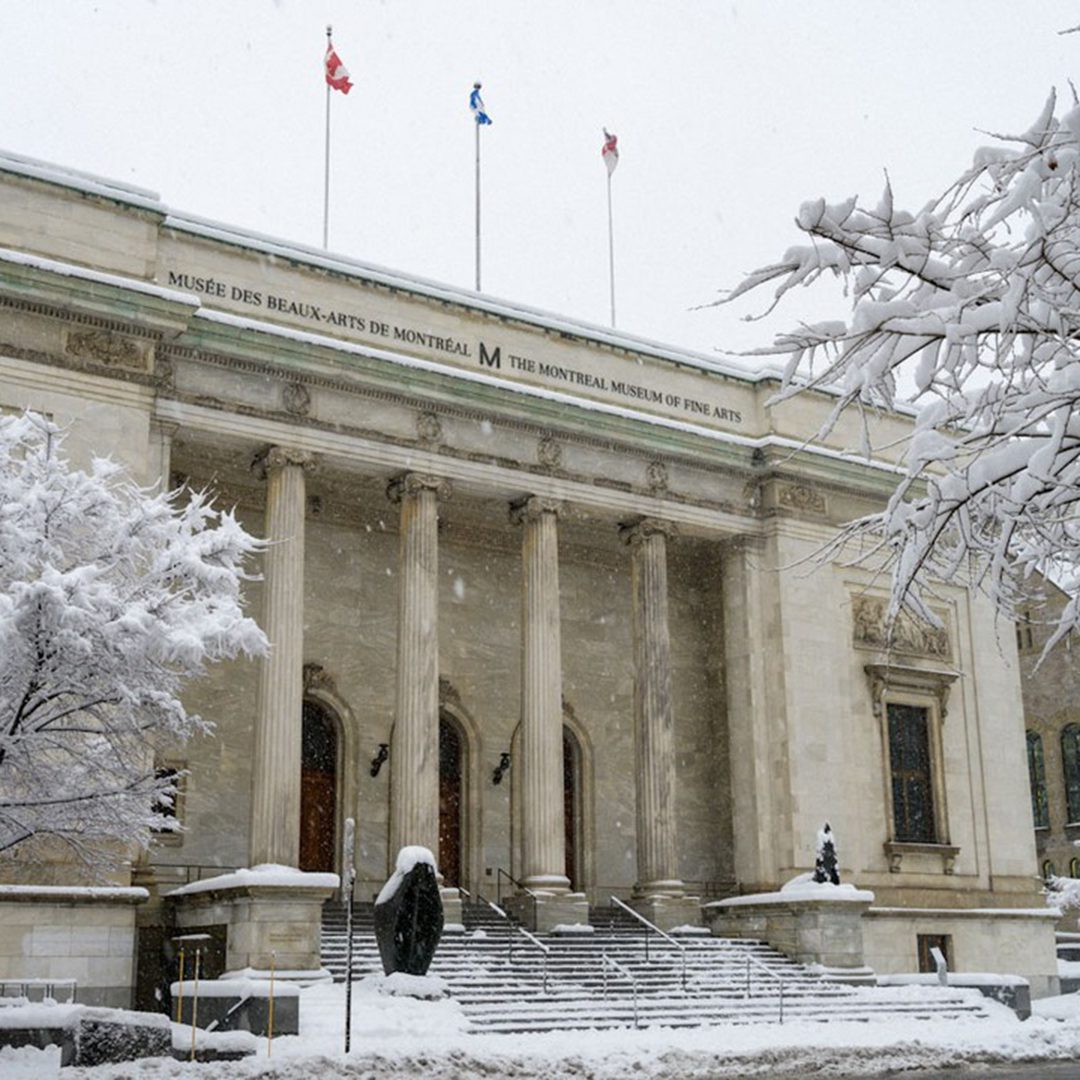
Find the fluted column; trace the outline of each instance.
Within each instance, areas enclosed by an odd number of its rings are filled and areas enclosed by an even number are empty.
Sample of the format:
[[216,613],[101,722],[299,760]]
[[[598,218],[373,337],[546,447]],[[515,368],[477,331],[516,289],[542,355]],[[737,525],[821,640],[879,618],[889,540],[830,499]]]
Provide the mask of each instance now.
[[681,896],[685,890],[678,874],[678,857],[675,812],[675,767],[666,552],[667,536],[674,531],[670,524],[645,518],[620,530],[631,549],[632,563],[634,663],[634,725],[636,772],[637,895]]
[[268,862],[294,866],[298,865],[301,763],[304,566],[305,471],[314,464],[310,453],[282,447],[271,447],[260,460],[267,481],[264,531],[269,544],[263,558],[264,598],[262,626],[270,641],[271,653],[261,663],[257,694],[254,748],[250,860],[253,865]]
[[390,756],[391,781],[390,858],[392,864],[400,847],[410,845],[425,846],[438,856],[439,830],[438,727],[438,630],[437,621],[438,501],[451,495],[448,481],[409,472],[391,482],[387,495],[400,506],[399,617],[398,621],[396,712]]
[[562,688],[557,525],[560,504],[552,500],[532,497],[511,507],[511,521],[523,526],[523,573],[521,755],[520,771],[523,815],[522,860],[523,885],[533,890],[568,892],[570,883],[565,873],[564,795],[563,791]]

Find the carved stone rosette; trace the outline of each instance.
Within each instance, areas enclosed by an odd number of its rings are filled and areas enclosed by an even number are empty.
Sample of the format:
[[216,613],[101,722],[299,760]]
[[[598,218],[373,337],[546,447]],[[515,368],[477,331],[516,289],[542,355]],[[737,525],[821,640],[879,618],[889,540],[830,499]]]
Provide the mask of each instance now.
[[779,506],[804,513],[825,514],[827,509],[825,497],[822,493],[809,485],[801,484],[782,484],[777,486],[777,501]]
[[418,415],[416,421],[416,428],[418,439],[423,443],[431,445],[437,444],[442,440],[443,430],[441,422],[436,414],[431,412],[426,412]]
[[549,469],[558,469],[562,462],[562,447],[552,436],[544,436],[538,443],[536,453],[537,460],[540,465]]
[[311,398],[310,393],[303,383],[296,381],[285,384],[282,390],[282,401],[285,411],[295,416],[307,416],[310,410]]
[[667,492],[669,485],[669,475],[667,467],[662,461],[656,460],[649,463],[646,468],[646,480],[648,488],[655,493]]

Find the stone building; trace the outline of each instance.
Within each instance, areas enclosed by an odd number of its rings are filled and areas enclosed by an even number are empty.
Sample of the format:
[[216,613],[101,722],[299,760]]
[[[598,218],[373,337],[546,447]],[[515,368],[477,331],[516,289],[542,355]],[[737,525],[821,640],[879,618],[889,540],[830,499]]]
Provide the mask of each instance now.
[[1040,871],[1043,878],[1058,876],[1080,878],[1080,746],[1080,676],[1073,637],[1069,636],[1043,658],[1042,653],[1068,597],[1051,582],[1043,578],[1015,629],[1021,674],[1031,801]]
[[[914,971],[932,943],[946,946],[957,969],[1018,971],[1041,993],[1056,984],[1052,922],[1040,911],[1016,654],[981,597],[948,587],[939,598],[944,630],[904,623],[887,649],[882,585],[860,568],[804,565],[838,524],[880,505],[894,482],[891,463],[854,457],[855,426],[843,422],[825,445],[804,446],[832,404],[823,394],[769,407],[779,377],[636,338],[183,215],[146,191],[8,155],[0,158],[0,407],[43,411],[68,428],[71,455],[110,454],[146,481],[209,487],[272,544],[249,602],[274,645],[267,661],[220,666],[191,690],[189,703],[217,728],[159,765],[182,772],[181,835],[163,837],[108,897],[64,887],[70,868],[2,865],[0,875],[26,884],[0,896],[0,974],[76,972],[92,997],[121,1001],[133,984],[132,968],[104,976],[94,957],[161,936],[170,903],[181,925],[227,925],[233,962],[259,968],[269,941],[298,969],[319,962],[301,890],[234,877],[200,892],[199,881],[260,863],[337,871],[345,817],[355,817],[359,895],[375,893],[403,842],[437,850],[449,907],[460,889],[510,897],[538,927],[584,920],[589,907],[618,894],[667,927],[701,920],[702,904],[723,895],[768,891],[813,866],[816,831],[828,819],[840,840],[841,874],[877,897],[861,919],[862,957],[877,972]],[[883,435],[902,436],[906,418],[882,418]],[[269,930],[243,953],[264,912]],[[86,938],[95,918],[109,932]]]

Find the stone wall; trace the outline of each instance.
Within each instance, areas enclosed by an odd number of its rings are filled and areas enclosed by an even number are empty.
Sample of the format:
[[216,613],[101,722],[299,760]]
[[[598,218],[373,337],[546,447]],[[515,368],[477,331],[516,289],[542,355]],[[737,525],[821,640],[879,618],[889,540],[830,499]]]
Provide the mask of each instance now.
[[81,888],[10,886],[0,891],[0,981],[27,979],[76,979],[78,1002],[130,1009],[134,982],[136,906],[147,899],[144,888]]

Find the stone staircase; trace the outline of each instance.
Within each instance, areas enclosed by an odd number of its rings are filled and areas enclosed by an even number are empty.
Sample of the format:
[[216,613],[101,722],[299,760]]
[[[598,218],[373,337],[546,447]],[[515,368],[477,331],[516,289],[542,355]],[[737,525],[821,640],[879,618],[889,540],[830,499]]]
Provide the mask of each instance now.
[[[474,1034],[653,1026],[683,1027],[796,1020],[868,1020],[905,1016],[918,1019],[987,1019],[990,1012],[978,992],[932,987],[894,989],[858,987],[831,982],[760,943],[700,936],[680,938],[685,954],[651,933],[647,953],[641,924],[619,909],[592,909],[592,934],[536,935],[547,955],[518,932],[509,935],[507,923],[482,903],[464,904],[465,933],[444,934],[429,974],[445,979],[451,995],[460,1002]],[[354,905],[354,979],[381,972],[371,905]],[[345,913],[340,903],[324,906],[322,962],[338,982],[345,978]]]

